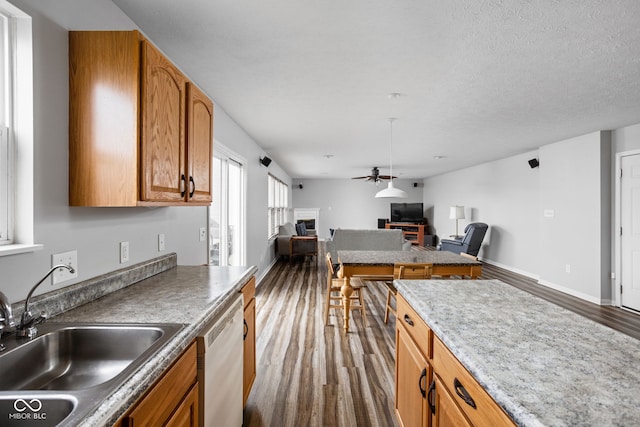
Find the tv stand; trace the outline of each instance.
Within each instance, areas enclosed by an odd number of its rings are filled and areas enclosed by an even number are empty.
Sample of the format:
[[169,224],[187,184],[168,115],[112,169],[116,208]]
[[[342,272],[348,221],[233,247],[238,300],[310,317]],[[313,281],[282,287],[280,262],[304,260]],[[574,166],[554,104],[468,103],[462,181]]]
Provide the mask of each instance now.
[[405,239],[409,241],[414,245],[424,246],[424,233],[425,225],[416,223],[386,223],[385,226],[386,229],[401,229],[403,233]]

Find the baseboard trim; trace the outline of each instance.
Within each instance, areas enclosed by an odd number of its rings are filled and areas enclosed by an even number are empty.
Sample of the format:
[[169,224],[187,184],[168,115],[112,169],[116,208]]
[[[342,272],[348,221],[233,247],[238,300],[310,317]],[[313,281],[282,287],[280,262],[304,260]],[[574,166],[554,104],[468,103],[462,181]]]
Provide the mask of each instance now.
[[500,263],[489,259],[478,258],[483,262],[500,268],[535,280],[539,280],[539,276],[529,272],[519,269],[506,265]]
[[266,267],[256,279],[256,287],[260,285],[266,276],[275,265],[277,262],[279,257],[277,255]]
[[539,284],[547,287],[564,293],[598,305],[611,305],[611,300],[605,300],[577,291],[573,289],[569,288],[544,280],[538,280]]

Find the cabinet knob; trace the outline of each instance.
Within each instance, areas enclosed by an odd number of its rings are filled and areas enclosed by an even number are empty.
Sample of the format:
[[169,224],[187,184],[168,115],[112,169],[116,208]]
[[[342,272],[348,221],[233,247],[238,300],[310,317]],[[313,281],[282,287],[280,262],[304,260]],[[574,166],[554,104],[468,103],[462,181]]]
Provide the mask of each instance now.
[[476,405],[473,399],[461,383],[457,378],[454,378],[454,383],[453,383],[456,394],[466,403],[473,408],[476,409]]
[[186,178],[184,174],[181,175],[180,187],[181,197],[184,197],[186,193]]
[[435,391],[436,383],[435,379],[433,379],[429,387],[427,395],[427,402],[432,415],[435,415],[436,410],[435,403]]
[[192,176],[190,176],[189,179],[190,183],[190,187],[189,198],[192,198],[195,192],[195,182]]
[[246,320],[243,320],[244,324],[244,330],[243,341],[247,339],[246,338],[248,334],[249,329]]
[[408,325],[413,326],[414,326],[414,322],[413,321],[408,314],[405,314],[404,316],[404,320]]
[[426,396],[426,389],[421,385],[423,385],[423,381],[426,381],[427,372],[426,368],[422,370],[419,380],[419,387],[422,397],[425,398]]

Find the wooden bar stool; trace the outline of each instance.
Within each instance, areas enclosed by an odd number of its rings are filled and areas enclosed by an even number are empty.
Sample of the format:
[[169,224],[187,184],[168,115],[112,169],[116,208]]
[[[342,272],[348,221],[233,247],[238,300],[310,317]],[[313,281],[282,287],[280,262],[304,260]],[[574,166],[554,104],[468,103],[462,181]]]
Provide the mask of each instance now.
[[[394,279],[415,280],[420,280],[431,279],[433,265],[429,263],[396,263],[394,266]],[[398,292],[392,281],[385,281],[385,285],[387,286],[387,297],[385,311],[384,323],[388,323],[389,313],[391,312],[395,316],[397,316],[396,311],[391,304],[393,296],[394,300]]]
[[[331,254],[327,252],[326,256],[327,270],[327,292],[325,308],[325,325],[329,324],[329,309],[334,308],[343,309],[341,289],[346,279],[336,278],[333,266]],[[350,308],[354,311],[360,311],[363,317],[365,326],[367,326],[367,320],[363,294],[366,287],[364,281],[357,277],[351,277],[350,283],[354,291],[350,297],[351,303]]]

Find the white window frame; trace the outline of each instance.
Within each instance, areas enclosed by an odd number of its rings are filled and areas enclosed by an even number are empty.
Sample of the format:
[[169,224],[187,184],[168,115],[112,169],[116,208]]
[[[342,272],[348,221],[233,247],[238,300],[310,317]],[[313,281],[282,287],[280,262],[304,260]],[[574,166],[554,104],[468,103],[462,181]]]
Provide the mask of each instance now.
[[284,224],[287,220],[288,206],[288,195],[289,189],[288,185],[273,175],[268,173],[268,238],[270,239],[275,237],[278,233],[279,226]]
[[42,249],[42,245],[34,243],[34,139],[33,112],[33,51],[32,22],[30,17],[6,0],[0,0],[0,13],[8,19],[6,42],[2,51],[8,53],[5,68],[9,75],[5,88],[5,108],[2,120],[6,128],[8,152],[6,156],[7,168],[7,202],[0,201],[8,210],[6,216],[7,237],[11,237],[0,246],[0,256],[11,255]]

